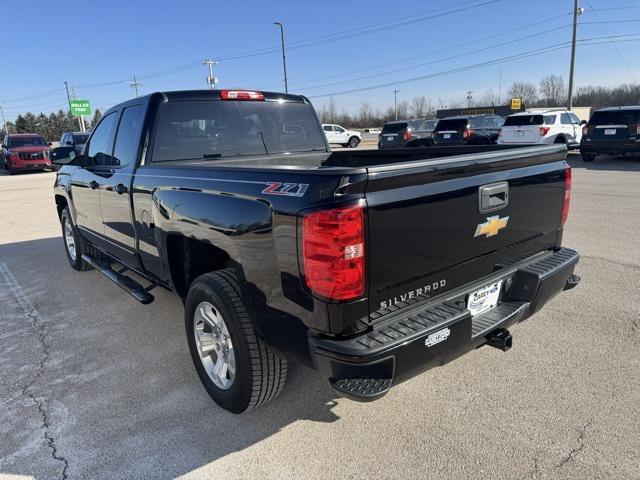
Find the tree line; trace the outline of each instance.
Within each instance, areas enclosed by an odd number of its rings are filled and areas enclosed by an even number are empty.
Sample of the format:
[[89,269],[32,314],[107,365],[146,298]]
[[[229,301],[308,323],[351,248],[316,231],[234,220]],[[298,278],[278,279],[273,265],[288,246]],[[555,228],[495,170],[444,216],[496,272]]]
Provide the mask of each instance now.
[[[509,104],[511,98],[521,97],[526,107],[561,107],[566,105],[568,91],[562,76],[548,75],[541,79],[537,85],[529,81],[516,81],[508,88],[506,97],[502,97],[490,88],[482,96],[478,97],[452,99],[448,101],[439,98],[435,101],[424,95],[416,96],[409,100],[399,101],[397,105],[397,119],[435,117],[438,109],[474,107]],[[354,128],[378,127],[396,118],[396,111],[393,105],[385,109],[373,108],[369,102],[364,102],[356,113],[343,109],[339,111],[333,98],[329,98],[329,103],[317,110],[322,123],[335,123]],[[616,87],[606,87],[594,85],[579,87],[574,91],[573,106],[599,108],[611,106],[632,105],[640,104],[640,84],[623,84]]]
[[[10,133],[34,133],[42,135],[45,140],[49,142],[58,141],[64,132],[76,131],[80,131],[80,127],[78,121],[78,117],[72,116],[70,112],[60,111],[48,114],[43,113],[35,114],[30,112],[23,114],[17,116],[15,122],[7,122],[7,127]],[[96,109],[91,120],[85,119],[85,125],[88,131],[95,126],[102,116],[101,110]],[[0,131],[3,138],[6,133],[3,127]]]

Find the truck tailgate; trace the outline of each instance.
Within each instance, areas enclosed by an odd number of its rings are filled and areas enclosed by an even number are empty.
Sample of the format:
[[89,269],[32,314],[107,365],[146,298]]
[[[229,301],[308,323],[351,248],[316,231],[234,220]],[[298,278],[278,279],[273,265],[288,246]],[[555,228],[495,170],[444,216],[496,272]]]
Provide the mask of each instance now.
[[[416,162],[370,168],[366,194],[368,213],[368,268],[369,308],[373,319],[385,313],[388,307],[401,306],[410,298],[429,297],[477,280],[518,259],[556,246],[560,239],[566,169],[566,148],[562,146],[542,146],[458,156],[422,162]],[[480,188],[489,185],[488,194],[497,193],[495,211],[480,211]],[[508,190],[507,196],[499,193]]]

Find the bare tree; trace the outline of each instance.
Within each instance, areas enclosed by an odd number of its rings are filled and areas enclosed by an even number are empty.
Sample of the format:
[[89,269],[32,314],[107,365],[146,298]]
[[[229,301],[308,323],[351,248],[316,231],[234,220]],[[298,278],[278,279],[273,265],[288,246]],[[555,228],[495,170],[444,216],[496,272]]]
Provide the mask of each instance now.
[[540,90],[545,106],[552,107],[561,105],[566,97],[566,90],[562,76],[552,75],[548,75],[540,80]]
[[480,106],[493,106],[500,105],[502,102],[497,93],[492,89],[490,89],[485,92],[485,95],[481,98],[479,102],[478,102]]
[[534,105],[537,101],[537,88],[533,83],[529,82],[514,82],[508,90],[508,94],[510,98],[521,98],[523,103],[526,105]]
[[368,126],[372,119],[372,112],[371,105],[367,102],[365,102],[361,105],[358,117],[358,121],[361,127]]
[[412,98],[411,103],[411,112],[414,117],[418,118],[422,118],[427,115],[428,105],[430,103],[424,95],[420,95],[422,96],[417,96]]

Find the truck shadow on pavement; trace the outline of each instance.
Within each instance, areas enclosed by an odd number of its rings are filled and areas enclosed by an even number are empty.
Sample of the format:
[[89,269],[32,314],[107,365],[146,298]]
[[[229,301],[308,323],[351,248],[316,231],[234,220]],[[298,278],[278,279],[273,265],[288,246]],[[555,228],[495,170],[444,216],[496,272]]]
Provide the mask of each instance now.
[[[149,306],[140,305],[95,271],[77,272],[68,265],[60,238],[49,238],[0,245],[0,264],[5,263],[21,294],[17,294],[10,288],[0,288],[0,305],[11,307],[12,315],[0,312],[0,378],[7,389],[0,393],[0,403],[12,405],[0,412],[3,440],[0,450],[0,473],[62,478],[63,469],[68,478],[171,478],[185,474],[231,454],[255,446],[297,421],[329,423],[340,419],[332,410],[337,404],[337,398],[332,389],[311,370],[291,363],[289,377],[283,393],[271,403],[239,417],[220,409],[206,394],[193,367],[185,339],[181,302],[173,293],[155,289],[156,300]],[[19,326],[33,330],[24,335],[7,337],[2,334]],[[28,351],[28,356],[12,357],[12,352]],[[262,445],[255,455],[265,454],[270,450]],[[18,299],[20,295],[28,299],[28,305]],[[7,376],[13,376],[13,381],[4,382]],[[39,407],[34,400],[41,399]]]

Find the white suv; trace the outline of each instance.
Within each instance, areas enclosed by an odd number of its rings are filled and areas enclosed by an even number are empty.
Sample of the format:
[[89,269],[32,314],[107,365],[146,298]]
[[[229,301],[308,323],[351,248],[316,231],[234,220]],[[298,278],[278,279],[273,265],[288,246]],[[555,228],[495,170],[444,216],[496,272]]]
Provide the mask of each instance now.
[[582,125],[580,119],[572,112],[564,110],[550,110],[541,112],[523,112],[514,114],[507,117],[499,132],[497,144],[542,144],[565,143],[568,148],[578,148],[582,135]]
[[361,141],[361,133],[357,131],[350,131],[339,125],[335,124],[323,124],[323,129],[328,142],[331,144],[339,144],[344,147],[356,148]]

